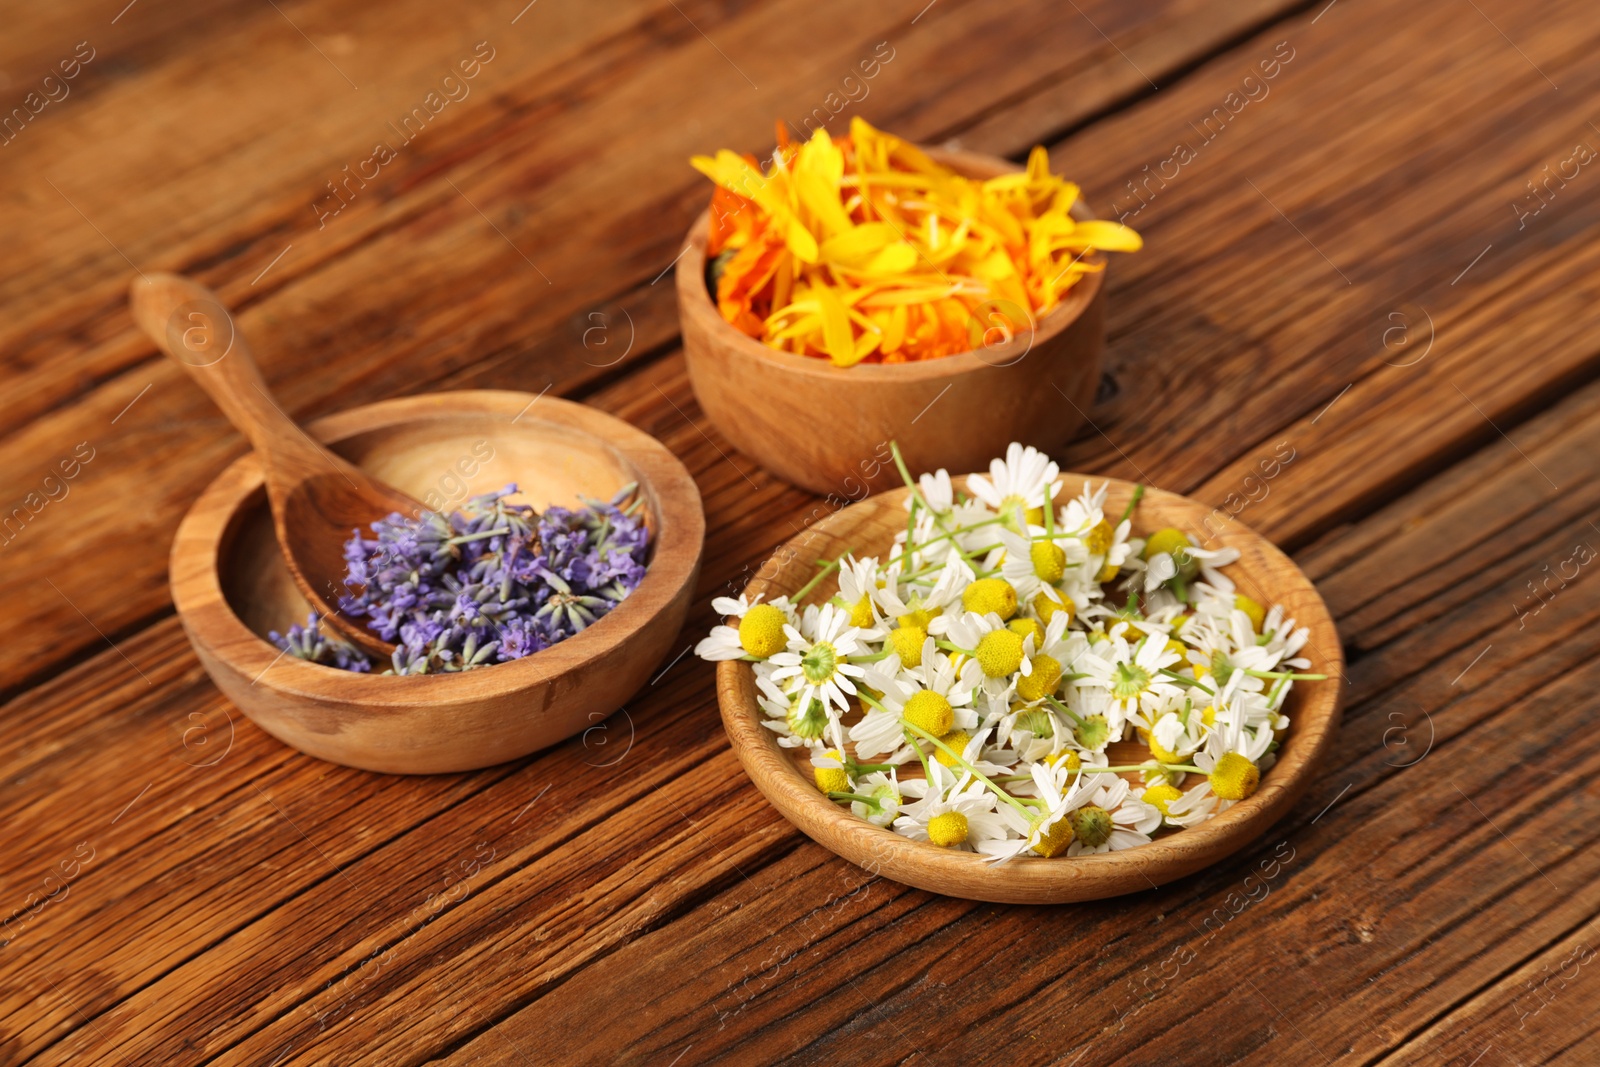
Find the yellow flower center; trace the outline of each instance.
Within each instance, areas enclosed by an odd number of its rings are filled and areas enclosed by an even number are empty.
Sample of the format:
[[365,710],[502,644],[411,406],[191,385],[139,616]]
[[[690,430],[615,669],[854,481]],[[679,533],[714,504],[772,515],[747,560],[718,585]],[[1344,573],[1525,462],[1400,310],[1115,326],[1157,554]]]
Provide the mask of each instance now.
[[850,788],[847,772],[843,768],[829,767],[814,767],[814,778],[818,788],[825,793],[836,792],[848,792]]
[[1002,499],[998,512],[1004,519],[1005,526],[1017,533],[1026,535],[1028,524],[1037,525],[1042,524],[1044,519],[1043,507],[1029,507],[1021,495],[1013,494]]
[[741,647],[750,655],[763,659],[782,651],[786,644],[784,632],[785,616],[779,608],[769,604],[758,604],[750,609],[741,619],[738,629]]
[[1182,763],[1183,759],[1178,752],[1163,747],[1153,735],[1149,735],[1147,731],[1141,731],[1142,735],[1146,735],[1146,743],[1155,759],[1163,763]]
[[[956,730],[940,738],[941,742],[951,750],[957,753],[964,753],[966,747],[971,739],[969,734],[964,731]],[[942,748],[935,750],[935,757],[939,763],[947,767],[954,768],[959,767],[959,762]]]
[[1202,724],[1209,728],[1215,726],[1216,716],[1216,710],[1214,705],[1206,705],[1200,712]]
[[926,631],[931,621],[942,614],[942,608],[924,608],[918,607],[904,615],[898,616],[897,621],[901,627],[921,629]]
[[1180,666],[1184,665],[1184,658],[1187,654],[1187,646],[1180,641],[1168,637],[1165,647],[1165,651],[1178,655],[1180,658],[1180,663],[1175,666]]
[[1062,676],[1062,665],[1054,658],[1040,654],[1030,660],[1031,670],[1029,674],[1019,678],[1017,686],[1018,696],[1028,702],[1036,701],[1054,692]]
[[983,615],[993,612],[1003,620],[1009,620],[1017,611],[1017,597],[1015,589],[1003,579],[997,578],[977,579],[969,584],[962,594],[963,607],[968,611]]
[[1072,619],[1074,608],[1072,602],[1064,598],[1060,600],[1054,599],[1047,593],[1041,592],[1032,599],[1032,607],[1039,618],[1046,626],[1050,623],[1057,611],[1064,612],[1068,621]]
[[1146,542],[1143,558],[1147,560],[1158,554],[1165,553],[1171,556],[1177,569],[1177,574],[1187,579],[1198,573],[1199,565],[1189,551],[1193,547],[1187,535],[1177,528],[1165,528],[1151,535]]
[[1260,772],[1256,765],[1243,755],[1235,752],[1227,752],[1220,758],[1208,776],[1213,792],[1221,799],[1233,801],[1243,800],[1254,794],[1259,786]]
[[1048,858],[1064,852],[1074,839],[1075,833],[1070,816],[1063,816],[1047,829],[1040,833],[1037,840],[1031,847],[1034,852],[1041,856]]
[[1081,756],[1074,750],[1068,749],[1050,758],[1049,762],[1053,765],[1065,767],[1070,772],[1078,772],[1082,766]]
[[1120,566],[1106,562],[1097,574],[1096,581],[1102,584],[1109,582],[1116,578],[1120,571]]
[[922,651],[927,635],[925,630],[918,628],[901,626],[891,631],[889,635],[889,642],[892,648],[898,655],[903,666],[907,668],[916,668],[922,665]]
[[1085,847],[1094,848],[1104,844],[1109,838],[1114,827],[1111,815],[1106,809],[1096,805],[1085,805],[1069,814],[1077,838]]
[[967,842],[969,831],[968,822],[965,816],[957,811],[951,811],[933,817],[928,824],[927,830],[931,842],[942,847],[953,847]]
[[1254,631],[1259,633],[1262,629],[1265,619],[1265,609],[1259,602],[1247,596],[1241,594],[1235,596],[1235,607],[1245,613],[1250,620]]
[[876,621],[870,596],[864,594],[856,604],[850,608],[849,621],[851,625],[858,628],[867,629],[872,627]]
[[1084,535],[1083,540],[1086,548],[1091,555],[1103,556],[1107,554],[1113,542],[1114,536],[1114,529],[1103,517]]
[[1163,817],[1169,817],[1171,813],[1168,806],[1172,801],[1180,799],[1183,794],[1181,790],[1169,784],[1158,784],[1146,789],[1142,795],[1143,801],[1155,807],[1162,813]]
[[976,657],[985,675],[991,678],[1004,678],[1017,671],[1022,663],[1024,638],[1009,629],[1001,629],[987,633],[981,638],[976,653]]
[[1045,582],[1052,583],[1060,580],[1065,573],[1065,551],[1057,545],[1047,541],[1033,542],[1030,551],[1030,557],[1035,575]]
[[1046,636],[1044,627],[1036,620],[1028,618],[1018,617],[1010,620],[1007,624],[1007,628],[1017,633],[1025,639],[1031,634],[1034,638],[1036,648],[1042,646]]
[[903,716],[906,722],[936,737],[941,737],[952,729],[954,721],[952,706],[944,696],[931,690],[921,689],[905,702]]

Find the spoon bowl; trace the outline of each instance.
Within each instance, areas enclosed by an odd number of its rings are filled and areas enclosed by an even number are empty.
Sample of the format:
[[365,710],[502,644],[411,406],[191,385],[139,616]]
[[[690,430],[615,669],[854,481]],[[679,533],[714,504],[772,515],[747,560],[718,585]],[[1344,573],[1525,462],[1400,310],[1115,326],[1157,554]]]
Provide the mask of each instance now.
[[178,275],[158,272],[136,279],[130,287],[130,308],[140,327],[205,390],[232,423],[248,438],[261,463],[276,534],[288,571],[300,591],[340,636],[375,656],[388,659],[395,647],[340,610],[339,597],[346,591],[344,545],[352,532],[396,512],[415,519],[423,506],[408,495],[372,477],[319,444],[285,413],[269,392],[252,355],[230,312],[209,289]]

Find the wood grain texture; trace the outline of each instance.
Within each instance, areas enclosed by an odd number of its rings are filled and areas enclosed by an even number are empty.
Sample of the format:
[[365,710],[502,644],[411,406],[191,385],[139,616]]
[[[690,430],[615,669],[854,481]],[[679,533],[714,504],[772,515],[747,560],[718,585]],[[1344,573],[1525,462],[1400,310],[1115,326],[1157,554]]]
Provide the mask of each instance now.
[[[1326,681],[1297,684],[1284,705],[1292,724],[1275,763],[1254,795],[1195,827],[1161,836],[1141,848],[1070,858],[1046,859],[1026,855],[999,865],[980,855],[913,841],[859,818],[818,791],[807,759],[779,746],[759,703],[754,672],[748,664],[729,660],[717,665],[717,697],[731,746],[754,784],[784,816],[817,842],[871,873],[929,891],[975,900],[1025,904],[1060,904],[1142,892],[1188,875],[1249,845],[1283,816],[1309,786],[1336,733],[1344,664],[1338,633],[1314,587],[1286,556],[1248,528],[1235,524],[1219,543],[1240,553],[1225,572],[1243,590],[1264,605],[1283,607],[1287,619],[1309,631],[1304,652],[1312,673],[1328,675]],[[875,495],[817,523],[778,550],[743,592],[751,601],[792,594],[810,581],[818,563],[852,551],[858,557],[891,555],[896,534],[905,532],[908,490],[904,488]],[[1133,513],[1133,534],[1144,538],[1165,527],[1199,531],[1211,509],[1160,489],[1148,489]],[[1131,483],[1110,480],[1106,482],[1106,514],[1122,515],[1136,491]],[[836,578],[820,582],[808,602],[824,603],[838,591]],[[1113,762],[1130,764],[1153,757],[1135,742],[1130,753],[1113,756]],[[1083,475],[1065,473],[1063,499],[1088,481]],[[1127,774],[1129,783],[1142,784],[1137,774]]]
[[[710,209],[697,217],[675,271],[685,361],[699,407],[734,446],[792,484],[819,493],[887,489],[900,477],[889,460],[891,440],[897,444],[905,463],[914,470],[979,470],[1016,440],[1049,451],[1064,447],[1081,427],[1099,383],[1104,324],[1105,255],[1089,260],[1100,269],[1086,274],[1035,326],[968,351],[933,360],[894,364],[860,363],[844,369],[824,360],[776,350],[734,329],[718,313],[705,281]],[[932,158],[964,176],[988,179],[1018,168],[1002,159],[975,154],[927,149]],[[982,340],[992,323],[974,321],[973,335]],[[1080,201],[1074,216],[1093,217]]]
[[[395,513],[415,518],[425,509],[418,500],[370,476],[324,447],[285,414],[267,389],[246,338],[239,334],[232,316],[211,291],[181,276],[157,272],[135,278],[130,287],[130,312],[149,338],[207,392],[233,425],[249,439],[264,484],[277,545],[293,585],[337,635],[381,660],[387,660],[396,648],[341,609],[340,598],[346,593],[344,546],[351,530],[365,529]],[[173,573],[216,569],[215,551],[197,559],[174,558]],[[174,547],[197,543],[182,536],[181,530]]]
[[[1587,964],[1560,986],[1596,915],[1594,691],[1600,624],[1590,565],[1552,579],[1596,533],[1596,208],[1591,171],[1543,184],[1592,132],[1599,26],[1585,5],[1164,0],[1051,9],[1021,0],[889,4],[636,2],[514,5],[140,3],[121,13],[75,2],[17,11],[0,46],[0,106],[88,38],[98,57],[1,152],[0,205],[11,254],[0,268],[0,486],[29,514],[4,540],[0,824],[0,1062],[239,1063],[1089,1063],[1588,1064]],[[710,597],[742,588],[775,547],[852,499],[842,484],[819,500],[777,481],[724,440],[693,401],[664,277],[706,195],[685,157],[721,146],[759,151],[777,115],[797,122],[882,40],[897,51],[852,112],[912,139],[1016,157],[1041,139],[1102,217],[1125,213],[1148,243],[1110,276],[1104,375],[1088,433],[1056,456],[1065,465],[1190,494],[1288,546],[1322,591],[1348,642],[1348,709],[1325,770],[1272,835],[1216,868],[1119,901],[1027,910],[949,900],[867,876],[801,836],[745,782],[717,722],[711,677],[685,651],[713,620]],[[124,307],[136,268],[182,270],[214,287],[269,356],[263,376],[297,419],[441,385],[579,396],[662,440],[693,474],[708,509],[706,561],[674,656],[626,709],[534,758],[469,774],[392,779],[306,759],[257,729],[210,683],[170,612],[165,556],[183,511],[245,447],[199,392],[140,339]],[[483,40],[497,58],[321,229],[313,205]],[[1297,458],[1265,483],[1258,463],[1282,442]],[[1263,81],[1281,41],[1294,55]]]

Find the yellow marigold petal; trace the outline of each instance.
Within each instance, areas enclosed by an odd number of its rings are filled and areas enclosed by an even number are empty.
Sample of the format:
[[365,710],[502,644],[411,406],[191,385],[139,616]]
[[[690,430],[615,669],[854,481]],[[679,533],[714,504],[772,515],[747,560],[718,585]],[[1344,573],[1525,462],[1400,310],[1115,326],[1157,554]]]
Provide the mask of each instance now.
[[817,287],[812,292],[820,312],[823,341],[823,348],[836,365],[847,366],[857,361],[854,341],[849,319],[844,306],[837,293],[826,287]]
[[1072,237],[1087,246],[1106,251],[1132,252],[1142,248],[1142,239],[1137,232],[1122,224],[1103,220],[1086,220],[1077,223]]

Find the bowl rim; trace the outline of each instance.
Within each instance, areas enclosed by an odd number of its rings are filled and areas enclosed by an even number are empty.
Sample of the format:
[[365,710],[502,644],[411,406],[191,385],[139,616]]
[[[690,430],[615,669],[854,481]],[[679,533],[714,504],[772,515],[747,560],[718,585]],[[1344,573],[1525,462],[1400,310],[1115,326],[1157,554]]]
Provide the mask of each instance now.
[[[205,633],[207,650],[232,670],[270,690],[313,700],[336,701],[373,709],[424,707],[508,695],[545,684],[588,662],[617,652],[631,637],[650,625],[696,575],[704,542],[704,515],[697,484],[675,455],[653,436],[601,410],[551,396],[506,390],[458,390],[389,399],[340,411],[311,421],[305,428],[331,448],[348,438],[405,424],[481,416],[557,426],[564,432],[581,436],[617,456],[659,503],[659,521],[645,578],[614,610],[582,632],[529,657],[466,673],[399,676],[352,672],[287,656],[240,619],[225,595],[219,566],[221,550],[241,508],[265,489],[256,455],[250,451],[232,462],[201,492],[180,523],[171,551],[169,587],[184,628]],[[203,568],[178,559],[180,552],[192,553],[202,544],[210,551]],[[547,658],[542,653],[561,648],[563,656]],[[540,410],[528,414],[536,400]]]
[[[1088,261],[1099,263],[1101,269],[1085,274],[1062,301],[1035,322],[1035,329],[1004,344],[984,348],[987,360],[974,349],[934,359],[896,363],[858,363],[848,367],[835,366],[831,361],[772,348],[732,327],[719,313],[704,280],[711,208],[709,204],[696,218],[685,237],[685,249],[675,267],[675,285],[680,318],[692,318],[740,357],[754,358],[796,374],[837,380],[843,375],[854,381],[906,383],[938,379],[1013,366],[1035,345],[1061,334],[1081,318],[1104,286],[1107,265],[1103,252]],[[927,156],[967,176],[981,178],[1022,171],[1024,167],[1002,157],[956,149],[918,146]],[[1095,218],[1080,195],[1071,209],[1074,216],[1087,221]]]
[[[910,839],[871,824],[823,797],[761,722],[751,664],[735,660],[718,664],[718,703],[730,743],[756,788],[796,827],[844,859],[896,881],[946,895],[1008,903],[1066,903],[1152,889],[1218,861],[1260,837],[1302,795],[1333,742],[1343,698],[1344,655],[1332,617],[1313,584],[1285,554],[1264,537],[1234,519],[1216,539],[1224,546],[1249,543],[1282,578],[1272,602],[1296,596],[1295,623],[1312,631],[1306,646],[1317,670],[1329,675],[1327,682],[1302,684],[1293,692],[1292,726],[1275,765],[1264,774],[1257,793],[1203,823],[1132,849],[1068,858],[1017,857],[998,866],[977,853],[950,850]],[[780,546],[743,592],[747,598],[771,595],[785,563],[805,540],[839,523],[852,509],[846,506]],[[1187,497],[1146,486],[1144,500],[1204,517],[1213,509]],[[1088,480],[1110,484],[1113,498],[1133,491],[1134,483],[1065,471],[1060,477],[1069,486]],[[909,491],[904,487],[865,498],[898,507]]]

